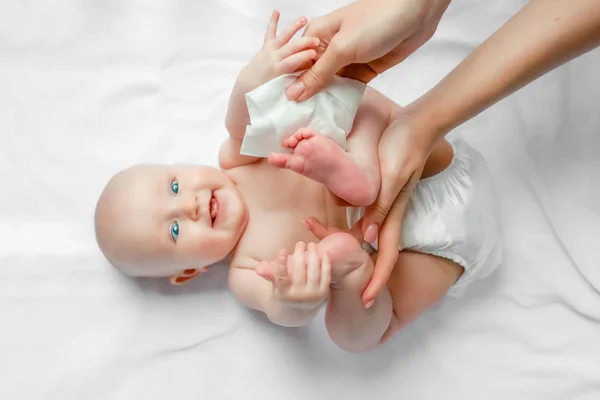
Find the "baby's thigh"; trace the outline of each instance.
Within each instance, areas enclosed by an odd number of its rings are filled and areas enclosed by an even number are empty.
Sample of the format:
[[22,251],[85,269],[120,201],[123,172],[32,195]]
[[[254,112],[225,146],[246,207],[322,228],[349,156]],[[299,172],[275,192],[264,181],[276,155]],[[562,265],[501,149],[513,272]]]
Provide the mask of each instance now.
[[431,255],[404,250],[399,253],[398,259],[388,282],[388,287],[392,298],[393,316],[391,323],[382,340],[383,343],[390,337],[441,300],[462,274],[463,267],[447,259]]

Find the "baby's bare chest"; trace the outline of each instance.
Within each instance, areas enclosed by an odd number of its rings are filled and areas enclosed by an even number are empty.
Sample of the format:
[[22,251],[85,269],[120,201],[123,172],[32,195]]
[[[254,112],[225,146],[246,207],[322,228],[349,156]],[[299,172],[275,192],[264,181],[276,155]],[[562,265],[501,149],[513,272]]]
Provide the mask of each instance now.
[[324,186],[292,172],[284,170],[263,171],[259,169],[237,185],[242,192],[248,208],[249,217],[248,224],[239,244],[237,253],[242,253],[260,260],[273,260],[280,249],[286,249],[291,252],[298,241],[317,241],[316,237],[310,233],[302,221],[309,217],[315,217],[322,221],[328,220],[327,193]]

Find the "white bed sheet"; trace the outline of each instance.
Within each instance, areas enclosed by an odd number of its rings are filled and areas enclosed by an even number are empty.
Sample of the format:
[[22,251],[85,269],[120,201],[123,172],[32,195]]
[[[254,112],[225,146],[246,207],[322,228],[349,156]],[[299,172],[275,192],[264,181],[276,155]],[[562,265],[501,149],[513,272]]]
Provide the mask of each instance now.
[[[306,329],[282,329],[268,324],[262,316],[242,309],[226,290],[224,268],[182,288],[151,280],[131,281],[114,272],[101,257],[93,239],[92,218],[95,201],[107,179],[116,171],[137,162],[216,162],[216,151],[226,134],[223,122],[230,89],[240,68],[259,48],[271,8],[281,9],[283,24],[302,14],[314,18],[346,2],[207,0],[100,1],[82,0],[7,0],[0,3],[0,307],[0,399],[328,399],[599,399],[600,395],[600,262],[597,250],[600,233],[600,116],[600,53],[596,51],[548,75],[460,128],[463,135],[487,157],[495,178],[506,237],[506,260],[500,270],[458,300],[448,299],[379,350],[357,356],[344,353],[329,343],[321,317]],[[521,7],[526,1],[454,0],[434,38],[418,54],[374,82],[374,86],[404,105],[424,92]]]

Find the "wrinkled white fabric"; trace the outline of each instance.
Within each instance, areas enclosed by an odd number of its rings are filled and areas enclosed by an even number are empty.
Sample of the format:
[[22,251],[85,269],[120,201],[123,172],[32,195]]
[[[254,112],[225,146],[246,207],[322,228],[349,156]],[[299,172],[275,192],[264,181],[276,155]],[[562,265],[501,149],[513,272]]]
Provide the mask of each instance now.
[[[501,236],[488,168],[482,156],[464,141],[455,139],[451,142],[454,152],[454,157],[449,167],[440,173],[421,180],[414,190],[404,217],[402,228],[403,248],[408,249],[449,259],[463,266],[465,270],[462,276],[450,290],[447,295],[459,298],[474,279],[487,277],[498,265],[502,258]],[[364,208],[347,208],[348,223],[350,227],[363,216]],[[377,241],[373,247],[377,249]]]
[[[350,354],[338,348],[327,335],[324,309],[306,328],[278,328],[260,314],[244,309],[227,288],[227,263],[184,285],[174,287],[166,280],[126,278],[109,265],[94,241],[94,207],[103,187],[113,174],[136,163],[200,163],[218,166],[218,151],[227,135],[224,118],[233,85],[239,73],[263,41],[267,20],[275,7],[281,12],[281,29],[304,14],[309,20],[331,12],[352,0],[320,1],[277,0],[13,1],[0,1],[0,244],[0,400],[162,400],[166,399],[355,400],[439,399],[448,400],[599,400],[600,396],[600,255],[597,249],[600,236],[600,49],[569,63],[513,94],[460,128],[465,140],[483,155],[491,171],[503,230],[504,255],[502,265],[488,278],[471,285],[459,302],[449,297],[400,332],[385,345],[363,354]],[[527,2],[523,0],[452,0],[433,38],[411,57],[373,80],[372,85],[399,104],[408,104],[430,89]]]
[[358,81],[336,76],[328,87],[303,102],[288,101],[284,91],[296,79],[297,73],[279,76],[246,94],[246,99],[250,119],[241,148],[241,154],[259,157],[265,157],[274,152],[285,153],[291,151],[281,146],[282,141],[301,128],[313,128],[331,139],[342,148],[346,149],[346,136],[351,130],[354,118],[366,87],[364,83]]

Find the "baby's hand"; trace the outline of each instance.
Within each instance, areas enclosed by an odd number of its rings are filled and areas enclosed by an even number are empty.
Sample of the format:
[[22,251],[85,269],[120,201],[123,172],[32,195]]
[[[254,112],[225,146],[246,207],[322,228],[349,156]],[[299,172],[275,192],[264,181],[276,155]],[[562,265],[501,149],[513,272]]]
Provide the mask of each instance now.
[[288,255],[285,250],[280,251],[277,260],[273,262],[262,261],[256,268],[256,273],[273,284],[273,296],[279,300],[298,308],[311,309],[321,304],[326,298],[329,292],[329,286],[331,278],[331,265],[327,255],[319,256],[316,243],[311,243],[307,245],[303,242],[297,242],[294,255]]
[[312,65],[311,61],[316,57],[316,49],[319,44],[319,39],[314,37],[300,37],[292,40],[293,36],[307,23],[307,19],[303,16],[277,35],[277,26],[279,18],[279,12],[274,10],[265,35],[263,47],[251,61],[242,71],[238,80],[249,91],[281,75],[298,71],[308,68]]

